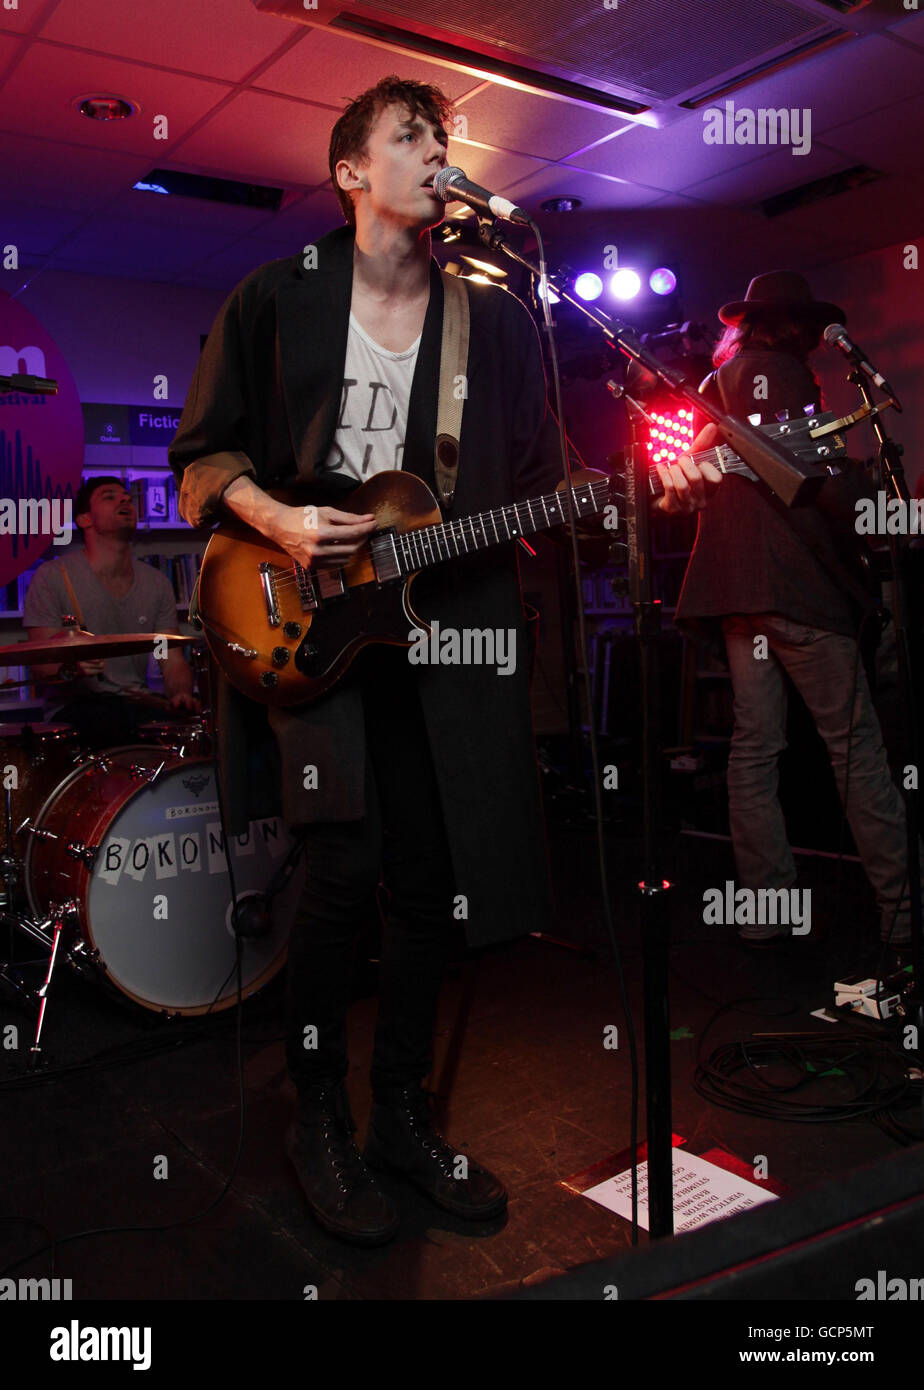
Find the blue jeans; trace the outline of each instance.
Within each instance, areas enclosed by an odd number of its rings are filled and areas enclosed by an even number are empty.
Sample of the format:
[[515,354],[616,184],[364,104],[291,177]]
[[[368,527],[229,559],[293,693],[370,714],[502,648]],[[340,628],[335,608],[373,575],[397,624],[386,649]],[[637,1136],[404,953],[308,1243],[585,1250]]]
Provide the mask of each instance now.
[[[857,644],[852,638],[801,624],[776,614],[727,616],[722,623],[733,687],[734,721],[727,776],[731,833],[740,886],[754,889],[791,887],[797,876],[778,796],[779,758],[786,746],[787,690],[783,672],[789,675],[806,704],[827,747],[839,793],[865,871],[876,895],[882,937],[897,945],[908,941],[909,929],[905,808],[901,794],[893,781]],[[755,655],[757,637],[766,638],[766,657]]]

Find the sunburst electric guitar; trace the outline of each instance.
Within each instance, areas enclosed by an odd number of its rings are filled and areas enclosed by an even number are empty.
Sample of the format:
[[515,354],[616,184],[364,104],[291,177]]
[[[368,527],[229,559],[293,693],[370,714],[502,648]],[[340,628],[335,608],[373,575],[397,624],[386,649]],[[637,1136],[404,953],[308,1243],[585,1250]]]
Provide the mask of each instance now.
[[[253,528],[237,520],[223,521],[211,536],[202,563],[197,600],[198,614],[211,654],[232,685],[256,701],[279,706],[306,704],[321,697],[344,675],[357,653],[370,642],[410,647],[410,629],[431,630],[413,610],[410,595],[415,576],[432,566],[548,529],[567,521],[567,504],[560,485],[557,491],[446,522],[432,493],[419,477],[400,471],[379,472],[346,496],[325,501],[348,513],[376,515],[376,528],[347,564],[337,569],[307,569]],[[766,427],[765,432],[781,440],[792,452],[820,461],[845,450],[828,436],[821,442],[810,429],[825,424],[825,416],[808,421]],[[571,475],[574,512],[579,519],[598,514],[612,504],[617,480],[601,473],[582,470]],[[709,460],[726,472],[750,470],[728,448],[723,446],[696,454],[697,461]],[[271,496],[290,505],[320,504],[317,490],[269,490]],[[655,470],[650,471],[652,493],[661,490]]]

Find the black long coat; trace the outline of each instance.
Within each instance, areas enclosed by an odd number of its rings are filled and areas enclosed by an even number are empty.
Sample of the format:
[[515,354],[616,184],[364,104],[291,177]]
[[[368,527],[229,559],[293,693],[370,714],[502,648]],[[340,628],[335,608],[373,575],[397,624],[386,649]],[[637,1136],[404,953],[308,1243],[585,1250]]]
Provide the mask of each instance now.
[[[420,576],[413,591],[416,610],[442,627],[516,629],[516,672],[502,676],[493,665],[416,666],[420,696],[441,796],[455,874],[455,891],[468,899],[467,938],[475,946],[549,926],[550,906],[545,839],[529,707],[525,631],[514,546],[505,546],[452,561]],[[168,457],[180,485],[180,512],[191,525],[218,520],[221,492],[235,476],[248,475],[264,488],[316,477],[334,439],[344,373],[352,284],[354,231],[344,226],[317,241],[316,267],[299,255],[267,263],[242,280],[220,309],[202,353]],[[365,741],[360,693],[347,678],[316,705],[270,711],[240,695],[220,674],[214,699],[224,806],[232,834],[241,832],[249,819],[281,811],[288,825],[360,818],[364,813]],[[458,481],[450,517],[458,517],[554,489],[561,476],[555,420],[546,403],[546,384],[537,330],[523,304],[500,288],[468,284],[471,326]],[[403,466],[432,484],[444,288],[436,261],[431,259],[431,293],[411,392]],[[318,768],[317,788],[305,790],[301,771],[307,763]]]

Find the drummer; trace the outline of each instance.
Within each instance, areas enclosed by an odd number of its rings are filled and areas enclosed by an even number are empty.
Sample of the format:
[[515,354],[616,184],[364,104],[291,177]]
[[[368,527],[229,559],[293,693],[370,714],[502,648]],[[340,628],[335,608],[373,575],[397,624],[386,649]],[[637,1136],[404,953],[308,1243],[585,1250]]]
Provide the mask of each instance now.
[[[22,620],[30,640],[48,640],[61,632],[66,614],[75,616],[80,627],[97,635],[143,632],[173,634],[178,632],[175,594],[167,578],[153,566],[136,560],[131,551],[138,520],[132,499],[119,477],[106,476],[85,479],[74,501],[74,515],[85,544],[71,547],[65,555],[40,565],[27,591]],[[72,677],[58,662],[32,666],[33,678],[45,706],[45,719],[74,725],[84,746],[99,748],[137,741],[139,725],[154,720],[157,701],[150,696],[147,685],[150,653],[76,662]],[[160,663],[166,700],[161,709],[171,715],[199,713],[200,705],[193,692],[193,673],[177,644]],[[64,683],[41,684],[53,678]]]

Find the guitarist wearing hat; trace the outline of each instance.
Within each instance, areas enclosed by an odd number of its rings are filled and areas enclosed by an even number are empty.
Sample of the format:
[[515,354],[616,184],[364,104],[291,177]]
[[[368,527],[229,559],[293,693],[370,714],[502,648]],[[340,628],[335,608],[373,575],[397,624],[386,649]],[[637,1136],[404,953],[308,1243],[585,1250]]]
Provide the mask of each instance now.
[[[787,510],[762,483],[729,475],[701,517],[674,620],[691,631],[722,628],[734,693],[734,725],[728,763],[729,816],[739,887],[789,889],[797,878],[778,795],[778,762],[786,744],[787,674],[799,690],[826,744],[845,811],[866,873],[876,893],[881,939],[900,948],[909,938],[904,804],[890,772],[858,645],[876,607],[844,562],[835,538],[852,530],[858,478],[826,481],[814,507]],[[766,422],[785,410],[793,420],[821,408],[820,389],[807,360],[820,344],[825,324],[846,320],[842,308],[816,299],[800,274],[778,270],[752,279],[744,300],[723,305],[718,316],[727,327],[714,352],[716,368],[699,389],[727,412],[742,419],[758,411]],[[760,947],[787,933],[789,928],[754,925],[738,931],[743,943]],[[693,448],[709,447],[716,435],[711,425],[695,440]]]

